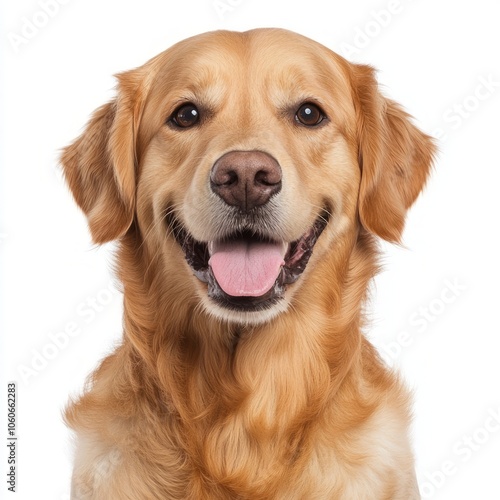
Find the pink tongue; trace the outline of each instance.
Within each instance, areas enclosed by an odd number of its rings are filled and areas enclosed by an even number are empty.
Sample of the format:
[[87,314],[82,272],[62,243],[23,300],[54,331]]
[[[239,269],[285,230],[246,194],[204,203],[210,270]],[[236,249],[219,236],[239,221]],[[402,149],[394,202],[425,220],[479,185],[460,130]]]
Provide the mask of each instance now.
[[281,244],[274,243],[235,241],[236,242],[215,243],[213,249],[209,264],[219,285],[226,294],[233,296],[250,296],[257,297],[261,296],[271,289],[275,282],[284,263],[284,251]]

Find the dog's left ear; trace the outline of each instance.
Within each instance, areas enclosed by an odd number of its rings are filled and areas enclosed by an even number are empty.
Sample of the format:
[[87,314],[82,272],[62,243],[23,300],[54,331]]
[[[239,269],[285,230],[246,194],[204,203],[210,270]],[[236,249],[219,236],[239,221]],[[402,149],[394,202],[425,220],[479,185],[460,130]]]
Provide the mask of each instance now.
[[429,173],[436,148],[432,138],[420,131],[411,121],[411,117],[401,109],[399,105],[380,94],[372,67],[361,65],[354,65],[354,83],[353,83],[357,112],[357,130],[359,145],[359,160],[362,173],[359,196],[359,215],[361,224],[369,231],[391,242],[399,242],[404,228],[406,212],[413,203],[424,186]]
[[130,226],[134,217],[137,167],[136,154],[136,138],[141,104],[138,72],[132,71],[117,76],[119,82],[117,97],[94,112],[83,133],[70,145],[64,149],[61,158],[64,175],[76,201],[87,217],[89,228],[94,242],[100,244],[118,238],[124,234]]

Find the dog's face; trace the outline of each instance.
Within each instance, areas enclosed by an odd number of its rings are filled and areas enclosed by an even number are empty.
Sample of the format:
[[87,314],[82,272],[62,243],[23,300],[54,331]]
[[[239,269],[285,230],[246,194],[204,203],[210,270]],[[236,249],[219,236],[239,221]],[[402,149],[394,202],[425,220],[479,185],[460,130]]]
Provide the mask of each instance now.
[[311,273],[346,241],[355,242],[358,232],[367,230],[393,242],[399,240],[406,211],[421,190],[429,169],[433,148],[431,140],[412,125],[403,111],[379,94],[370,68],[352,65],[316,42],[283,30],[256,30],[244,33],[214,32],[185,40],[140,67],[121,76],[118,98],[97,112],[85,133],[62,155],[65,172],[76,199],[87,214],[94,240],[101,243],[124,235],[135,223],[151,256],[162,264],[159,272],[182,290],[193,290],[208,313],[233,321],[251,323],[265,322],[286,309]]
[[[319,52],[317,45],[279,33],[260,33],[260,35],[210,35],[186,42],[164,58],[163,66],[150,91],[155,97],[146,103],[143,120],[157,124],[152,136],[147,138],[138,190],[139,222],[144,231],[153,226],[167,260],[176,259],[176,269],[182,268],[180,252],[173,252],[166,233],[171,233],[181,248],[194,276],[185,278],[194,281],[206,309],[220,316],[248,321],[262,320],[285,309],[310,261],[320,257],[333,239],[355,219],[360,174],[354,139],[355,112],[347,76],[331,55]],[[318,238],[329,225],[322,239]]]

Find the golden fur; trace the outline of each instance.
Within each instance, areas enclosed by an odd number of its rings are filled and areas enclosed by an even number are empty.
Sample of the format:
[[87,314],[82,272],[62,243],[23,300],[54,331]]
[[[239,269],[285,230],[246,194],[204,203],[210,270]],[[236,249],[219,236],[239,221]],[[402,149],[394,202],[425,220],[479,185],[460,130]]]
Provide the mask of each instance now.
[[[368,285],[377,270],[377,236],[398,243],[407,211],[425,184],[435,150],[431,139],[416,128],[397,104],[380,95],[371,67],[352,64],[310,39],[279,29],[260,29],[242,33],[218,31],[184,40],[137,69],[119,75],[117,98],[96,111],[83,134],[62,153],[62,166],[73,195],[86,215],[94,242],[119,241],[116,269],[124,290],[124,332],[122,344],[94,372],[83,395],[67,407],[66,420],[78,437],[71,499],[263,499],[411,500],[419,498],[407,434],[410,417],[408,392],[363,336],[363,307]],[[331,208],[331,216],[300,279],[287,287],[284,300],[264,312],[232,312],[210,302],[206,285],[194,276],[164,219],[169,208],[197,240],[208,241],[219,222],[207,180],[213,163],[227,151],[265,151],[278,160],[283,172],[283,188],[275,204],[280,238],[292,242],[311,226],[323,205]],[[175,108],[184,101],[198,102],[209,118],[197,127],[180,131],[164,124]],[[325,126],[310,129],[296,125],[288,110],[313,98],[329,117]]]

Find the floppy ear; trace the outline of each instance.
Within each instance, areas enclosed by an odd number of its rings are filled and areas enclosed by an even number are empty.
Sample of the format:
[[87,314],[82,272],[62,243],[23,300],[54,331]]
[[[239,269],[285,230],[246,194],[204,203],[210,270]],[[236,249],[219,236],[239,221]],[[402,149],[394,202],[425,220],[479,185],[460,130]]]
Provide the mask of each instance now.
[[369,66],[355,65],[355,85],[359,149],[359,160],[362,172],[359,196],[359,215],[361,223],[366,229],[391,242],[399,242],[403,231],[406,213],[424,186],[429,173],[436,148],[432,138],[420,131],[411,121],[411,117],[396,103],[383,97],[379,92],[373,69]]
[[94,242],[99,244],[118,238],[124,234],[132,223],[135,207],[136,164],[135,155],[135,137],[137,125],[134,115],[137,110],[136,94],[132,88],[130,75],[125,73],[119,76],[118,97],[95,111],[84,131],[72,144],[63,150],[61,161],[65,177],[76,201],[87,217],[90,231]]

